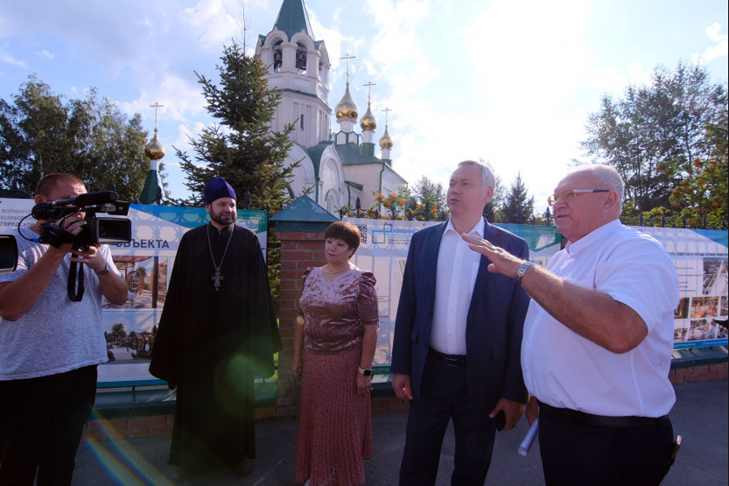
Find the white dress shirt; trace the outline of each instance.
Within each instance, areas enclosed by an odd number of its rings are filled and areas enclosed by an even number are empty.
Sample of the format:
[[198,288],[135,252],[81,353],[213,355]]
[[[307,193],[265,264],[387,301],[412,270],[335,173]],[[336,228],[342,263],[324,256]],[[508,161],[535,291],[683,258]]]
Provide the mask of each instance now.
[[[471,250],[449,220],[442,237],[438,255],[434,309],[430,346],[445,354],[466,355],[466,331],[467,319],[481,255]],[[482,217],[472,229],[465,233],[483,238],[485,224]]]
[[617,219],[597,229],[553,255],[548,264],[549,270],[577,285],[604,293],[629,306],[643,319],[648,330],[647,336],[637,347],[626,353],[616,354],[580,336],[553,318],[536,301],[532,300],[525,321],[521,357],[525,383],[530,393],[549,405],[601,415],[657,417],[667,414],[675,402],[674,390],[668,378],[673,344],[674,312],[679,300],[679,289],[674,264],[662,246],[654,238],[622,225]]

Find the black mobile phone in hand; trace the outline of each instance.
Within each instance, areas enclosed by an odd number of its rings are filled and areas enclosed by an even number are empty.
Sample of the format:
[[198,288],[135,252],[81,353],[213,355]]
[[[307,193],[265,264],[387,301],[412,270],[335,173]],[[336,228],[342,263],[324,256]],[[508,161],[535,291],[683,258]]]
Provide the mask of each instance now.
[[500,410],[493,418],[494,423],[497,430],[500,431],[504,429],[505,425],[505,420],[506,420],[504,411]]

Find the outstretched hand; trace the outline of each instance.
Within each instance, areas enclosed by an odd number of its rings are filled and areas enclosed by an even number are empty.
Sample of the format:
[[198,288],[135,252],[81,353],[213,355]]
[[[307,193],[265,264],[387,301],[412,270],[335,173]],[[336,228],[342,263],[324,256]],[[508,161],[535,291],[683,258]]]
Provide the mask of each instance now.
[[518,268],[524,261],[500,247],[493,245],[490,241],[464,233],[463,232],[462,237],[472,250],[485,256],[489,259],[488,271],[501,274],[511,278],[516,278]]

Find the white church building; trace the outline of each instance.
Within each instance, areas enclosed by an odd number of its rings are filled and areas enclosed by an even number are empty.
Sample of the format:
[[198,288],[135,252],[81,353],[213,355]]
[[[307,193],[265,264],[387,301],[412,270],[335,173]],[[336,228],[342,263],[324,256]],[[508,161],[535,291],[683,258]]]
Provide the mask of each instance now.
[[[287,164],[299,162],[290,185],[291,196],[296,197],[306,194],[335,215],[343,207],[367,209],[375,204],[375,194],[396,192],[407,183],[394,169],[390,154],[393,144],[386,127],[378,142],[380,157],[376,155],[374,138],[377,125],[369,99],[364,116],[359,117],[358,109],[350,94],[348,78],[344,95],[333,110],[338,129],[332,133],[331,126],[332,110],[328,102],[330,61],[324,40],[315,40],[303,0],[284,0],[273,28],[268,34],[259,36],[255,52],[268,68],[268,84],[280,93],[281,101],[272,121],[272,130],[281,131],[290,123],[295,124],[290,136],[294,144],[287,157]],[[358,120],[361,132],[355,131]]]

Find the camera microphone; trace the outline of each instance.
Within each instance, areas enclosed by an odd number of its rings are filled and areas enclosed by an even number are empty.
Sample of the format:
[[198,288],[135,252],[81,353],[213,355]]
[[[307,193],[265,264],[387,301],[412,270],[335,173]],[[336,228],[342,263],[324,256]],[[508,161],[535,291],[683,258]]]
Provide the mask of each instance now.
[[71,204],[80,207],[113,203],[117,201],[117,194],[112,191],[107,191],[103,192],[95,192],[82,194],[76,197]]
[[95,192],[82,194],[74,198],[60,199],[52,202],[40,203],[35,205],[32,210],[32,216],[37,220],[55,219],[89,206],[96,206],[115,203],[117,199],[117,194],[112,191],[106,191],[102,192]]

